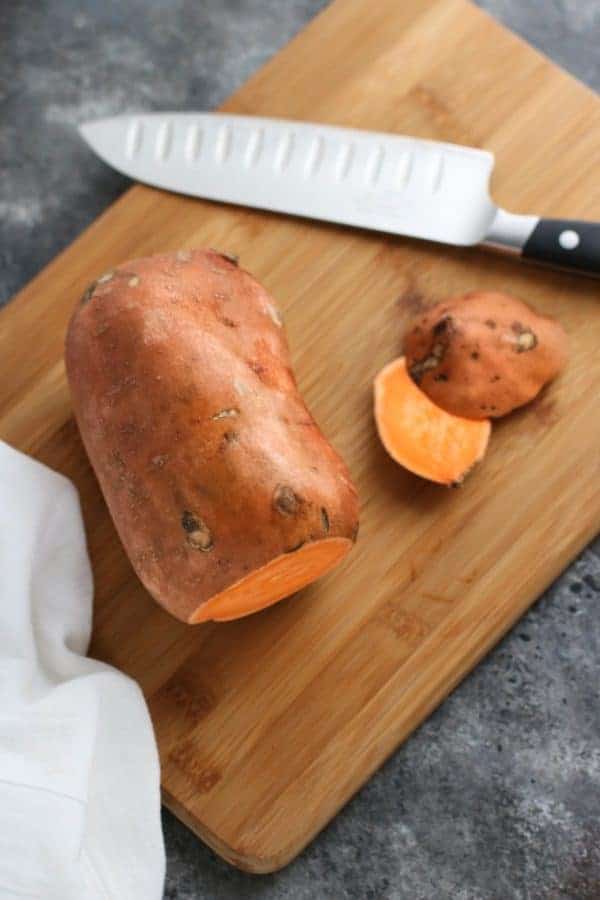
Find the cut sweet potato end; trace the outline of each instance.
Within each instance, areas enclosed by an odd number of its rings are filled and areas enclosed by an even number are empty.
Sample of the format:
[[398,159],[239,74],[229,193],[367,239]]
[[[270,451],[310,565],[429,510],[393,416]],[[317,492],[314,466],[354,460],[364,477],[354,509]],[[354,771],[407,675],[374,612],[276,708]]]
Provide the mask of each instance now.
[[200,606],[188,619],[191,624],[212,620],[217,621],[226,621],[246,616],[272,605],[308,585],[333,568],[348,552],[352,546],[351,540],[344,538],[326,538],[320,541],[307,543],[296,550],[280,555],[238,581]]
[[408,373],[405,358],[401,357],[388,364],[375,378],[375,417],[379,435],[386,450],[394,460],[415,474],[432,481],[447,485],[459,483],[469,471],[485,454],[491,429],[490,420],[471,420],[452,415],[434,404],[415,384]]

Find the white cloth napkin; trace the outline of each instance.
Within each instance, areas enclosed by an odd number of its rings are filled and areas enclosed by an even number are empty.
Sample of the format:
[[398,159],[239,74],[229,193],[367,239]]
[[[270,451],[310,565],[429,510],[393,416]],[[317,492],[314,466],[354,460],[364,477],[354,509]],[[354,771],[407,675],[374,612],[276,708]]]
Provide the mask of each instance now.
[[165,861],[160,822],[159,766],[151,723],[140,688],[131,680],[108,666],[85,657],[91,630],[92,582],[77,494],[71,482],[0,442],[0,899],[20,900],[31,897],[50,900],[158,900],[162,897]]

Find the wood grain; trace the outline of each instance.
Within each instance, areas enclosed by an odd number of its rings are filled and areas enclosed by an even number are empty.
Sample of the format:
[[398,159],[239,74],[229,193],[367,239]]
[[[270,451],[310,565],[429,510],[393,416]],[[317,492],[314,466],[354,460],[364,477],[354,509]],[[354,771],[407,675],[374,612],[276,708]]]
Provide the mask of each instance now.
[[[80,492],[96,586],[93,653],[137,677],[148,699],[160,748],[165,801],[190,827],[229,861],[255,872],[271,871],[290,860],[489,649],[595,533],[600,525],[600,360],[600,300],[598,282],[540,269],[479,250],[460,250],[192,200],[136,185],[21,292],[0,317],[0,437],[72,477]],[[361,495],[362,525],[358,546],[341,568],[297,597],[254,617],[228,624],[186,627],[161,612],[137,582],[115,534],[74,425],[61,359],[68,314],[90,279],[127,257],[206,244],[235,253],[278,299],[284,311],[300,386],[319,422],[350,465]],[[385,129],[487,147],[498,154],[492,187],[498,202],[515,211],[600,219],[600,194],[597,184],[600,106],[593,94],[463,0],[378,0],[338,0],[224,105],[227,110]],[[371,411],[372,378],[400,350],[402,330],[413,313],[451,293],[475,288],[509,289],[563,322],[571,338],[571,362],[565,375],[532,406],[495,426],[488,457],[459,492],[441,489],[406,474],[387,457],[376,438]]]

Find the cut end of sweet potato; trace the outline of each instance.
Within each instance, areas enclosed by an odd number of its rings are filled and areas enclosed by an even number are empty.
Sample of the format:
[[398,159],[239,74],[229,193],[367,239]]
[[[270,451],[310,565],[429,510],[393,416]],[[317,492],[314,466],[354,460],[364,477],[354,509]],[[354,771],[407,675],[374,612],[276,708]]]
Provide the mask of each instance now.
[[450,485],[460,483],[469,471],[485,454],[491,429],[490,420],[475,420],[462,418],[448,413],[434,404],[417,386],[408,374],[405,357],[401,357],[388,364],[375,378],[375,417],[379,435],[386,450],[394,460],[415,474],[441,484]]
[[316,580],[337,565],[353,546],[352,540],[335,537],[305,544],[296,550],[278,556],[257,570],[249,574],[199,607],[189,618],[190,625],[211,620],[226,621],[244,617],[272,605],[296,592]]
[[498,418],[531,401],[541,389],[561,372],[567,362],[568,340],[560,322],[539,313],[517,298],[505,293],[495,291],[474,291],[463,295],[449,298],[428,309],[416,319],[404,340],[404,352],[409,373],[420,389],[437,405],[453,415],[474,419]]

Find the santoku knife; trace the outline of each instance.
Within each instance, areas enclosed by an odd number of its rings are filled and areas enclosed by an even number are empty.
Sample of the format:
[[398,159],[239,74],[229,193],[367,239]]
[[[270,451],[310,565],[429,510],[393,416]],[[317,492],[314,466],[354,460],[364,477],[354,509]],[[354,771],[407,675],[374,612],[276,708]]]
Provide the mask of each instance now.
[[127,176],[154,186],[189,195],[450,244],[468,246],[482,243],[509,250],[529,259],[600,276],[600,223],[545,218],[510,213],[496,206],[489,195],[489,181],[494,162],[493,154],[484,150],[396,135],[286,120],[213,113],[160,113],[99,119],[79,126],[82,136],[104,161]]

